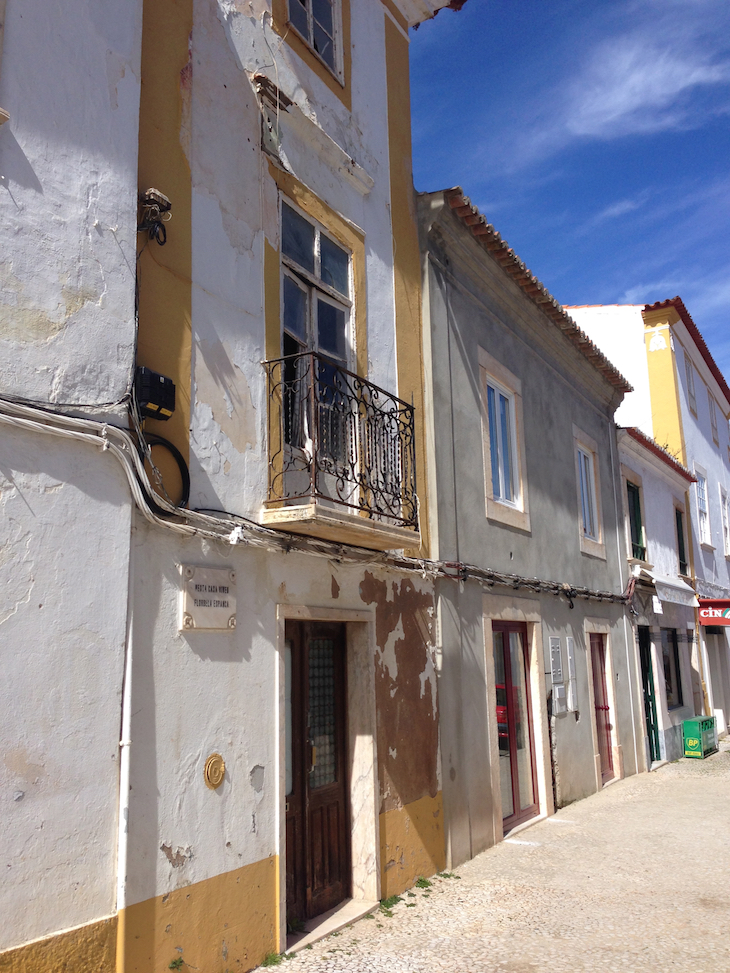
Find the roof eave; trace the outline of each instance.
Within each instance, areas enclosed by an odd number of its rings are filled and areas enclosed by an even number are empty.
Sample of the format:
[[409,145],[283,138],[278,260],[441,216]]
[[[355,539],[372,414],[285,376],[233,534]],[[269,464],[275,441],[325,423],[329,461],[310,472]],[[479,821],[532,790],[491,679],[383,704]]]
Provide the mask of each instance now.
[[451,209],[480,244],[534,303],[562,332],[600,374],[621,394],[633,391],[632,386],[582,330],[575,323],[562,306],[530,271],[494,228],[470,201],[459,186],[442,191],[443,197]]

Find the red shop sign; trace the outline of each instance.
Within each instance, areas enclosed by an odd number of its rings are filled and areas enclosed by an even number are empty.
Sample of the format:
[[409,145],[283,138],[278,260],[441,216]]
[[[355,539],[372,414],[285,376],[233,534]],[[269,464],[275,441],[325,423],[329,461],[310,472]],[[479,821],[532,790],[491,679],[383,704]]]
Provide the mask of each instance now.
[[700,625],[722,626],[730,626],[730,599],[699,599],[700,604],[699,613]]

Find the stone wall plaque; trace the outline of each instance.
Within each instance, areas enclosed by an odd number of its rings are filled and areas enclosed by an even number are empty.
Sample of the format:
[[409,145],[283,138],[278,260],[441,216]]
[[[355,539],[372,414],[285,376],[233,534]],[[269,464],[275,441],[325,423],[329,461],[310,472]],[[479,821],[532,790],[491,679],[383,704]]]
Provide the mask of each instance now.
[[236,604],[235,571],[227,568],[216,568],[204,566],[185,565],[181,567],[182,583],[179,631],[230,631],[236,628]]

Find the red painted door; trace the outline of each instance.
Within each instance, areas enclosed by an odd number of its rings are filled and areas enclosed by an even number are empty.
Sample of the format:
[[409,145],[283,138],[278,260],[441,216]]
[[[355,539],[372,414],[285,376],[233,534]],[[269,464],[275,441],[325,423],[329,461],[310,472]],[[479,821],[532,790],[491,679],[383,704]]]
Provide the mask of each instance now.
[[607,691],[606,676],[605,635],[593,633],[590,636],[590,641],[592,660],[594,695],[595,715],[601,766],[601,773],[603,783],[614,778],[614,773],[612,756],[610,710]]
[[493,648],[495,672],[502,810],[505,833],[518,824],[536,815],[539,810],[532,724],[526,630],[525,625],[493,622]]
[[333,907],[350,895],[349,844],[349,815],[346,774],[346,732],[345,629],[341,623],[286,623],[286,693],[287,701],[286,752],[286,837],[287,921],[290,928]]

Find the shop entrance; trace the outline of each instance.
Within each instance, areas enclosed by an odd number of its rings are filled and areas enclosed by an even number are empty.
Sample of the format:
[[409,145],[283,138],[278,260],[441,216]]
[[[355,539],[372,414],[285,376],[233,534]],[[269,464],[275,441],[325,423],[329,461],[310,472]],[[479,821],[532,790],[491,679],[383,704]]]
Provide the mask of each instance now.
[[306,920],[332,908],[350,896],[349,811],[347,772],[346,651],[345,624],[336,623],[286,621],[285,649],[286,681],[286,894],[287,924],[292,931],[300,927]]
[[532,724],[526,625],[500,622],[492,622],[501,792],[504,833],[518,824],[536,815],[539,809]]

